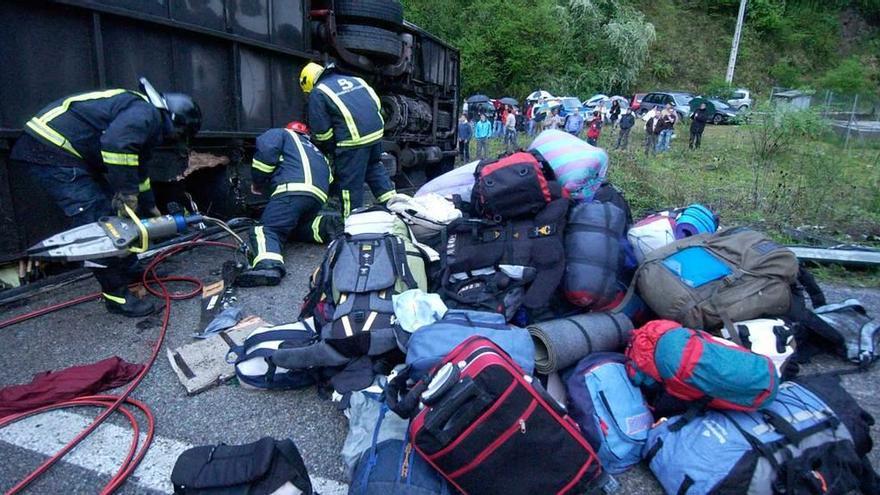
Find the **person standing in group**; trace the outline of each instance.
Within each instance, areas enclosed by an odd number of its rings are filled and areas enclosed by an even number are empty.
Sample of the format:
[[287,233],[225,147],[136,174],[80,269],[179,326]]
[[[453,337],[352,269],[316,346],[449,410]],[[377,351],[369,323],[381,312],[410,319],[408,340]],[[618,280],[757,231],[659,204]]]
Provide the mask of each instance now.
[[516,126],[516,116],[517,112],[516,109],[511,107],[506,117],[505,124],[505,143],[507,152],[514,152],[518,146],[518,134]]
[[341,72],[332,64],[326,68],[311,61],[302,69],[299,80],[303,93],[308,95],[308,116],[315,143],[328,157],[332,157],[332,168],[335,181],[333,185],[341,200],[343,217],[347,218],[351,211],[362,206],[364,198],[364,182],[369,186],[378,203],[385,203],[394,196],[396,192],[387,170],[381,159],[383,151],[384,124],[379,96],[363,79]]
[[696,110],[690,115],[691,121],[689,147],[692,150],[699,149],[701,145],[701,140],[706,124],[711,118],[707,106],[705,102],[701,102],[697,110]]
[[609,112],[609,118],[611,125],[611,136],[612,140],[614,131],[617,127],[618,122],[621,112],[621,108],[619,100],[613,100]]
[[470,123],[465,115],[463,113],[460,117],[458,125],[458,141],[459,155],[462,159],[462,163],[466,163],[470,161],[470,141],[473,134],[473,130]]
[[503,130],[504,120],[506,117],[506,106],[500,105],[496,107],[492,132],[492,137],[494,138],[503,137]]
[[644,143],[645,147],[645,154],[646,158],[649,154],[656,155],[658,136],[661,130],[660,117],[659,113],[655,109],[651,109],[646,115],[645,130],[645,139]]
[[574,108],[573,113],[566,116],[564,123],[564,127],[565,131],[574,136],[579,137],[584,125],[584,120],[580,113],[580,108]]
[[601,130],[602,124],[602,118],[599,112],[596,111],[593,113],[593,117],[590,121],[588,125],[587,137],[587,141],[590,145],[594,146],[598,146],[598,141],[600,137]]
[[559,111],[558,108],[552,108],[549,116],[545,118],[544,130],[559,130],[562,124],[562,119],[559,115]]
[[[180,142],[185,143],[199,131],[202,120],[201,109],[190,96],[178,93],[158,93],[147,80],[142,78],[140,92],[119,88],[76,94],[54,101],[42,109],[25,124],[25,131],[12,148],[10,158],[16,167],[31,176],[63,212],[70,228],[82,226],[114,214],[124,217],[141,216],[145,218],[159,215],[152,189],[147,163],[153,152],[159,145]],[[129,284],[141,278],[142,271],[135,254],[86,262],[100,285],[102,298],[108,311],[128,317],[143,317],[157,310],[151,301],[140,299],[129,290]]]
[[475,123],[474,134],[474,138],[476,139],[477,147],[476,154],[479,161],[487,158],[488,150],[488,140],[491,136],[492,132],[492,125],[488,120],[485,114],[480,113],[479,122]]
[[626,150],[628,146],[629,135],[635,123],[635,116],[627,109],[623,109],[620,116],[619,127],[620,128],[616,144],[615,149],[621,149]]
[[524,115],[527,121],[527,132],[530,137],[535,136],[536,124],[533,113],[535,105],[534,101],[527,104],[527,106]]
[[658,141],[657,146],[659,152],[665,152],[670,150],[671,146],[671,139],[674,132],[674,127],[677,121],[677,115],[671,104],[667,104],[666,108],[661,113],[661,130]]

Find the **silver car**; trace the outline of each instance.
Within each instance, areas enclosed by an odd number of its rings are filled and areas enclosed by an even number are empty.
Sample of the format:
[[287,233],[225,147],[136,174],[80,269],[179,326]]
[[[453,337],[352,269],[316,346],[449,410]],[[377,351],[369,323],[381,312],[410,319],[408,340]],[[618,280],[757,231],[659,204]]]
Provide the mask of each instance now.
[[743,111],[748,110],[753,107],[754,102],[748,89],[736,89],[726,103],[738,111]]

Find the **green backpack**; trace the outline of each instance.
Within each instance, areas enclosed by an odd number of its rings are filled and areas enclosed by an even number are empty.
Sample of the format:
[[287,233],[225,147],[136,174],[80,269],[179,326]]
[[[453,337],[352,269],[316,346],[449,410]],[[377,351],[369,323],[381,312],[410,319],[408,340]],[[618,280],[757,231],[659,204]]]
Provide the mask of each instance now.
[[636,272],[633,283],[644,302],[661,318],[675,321],[689,328],[714,330],[732,323],[761,317],[786,315],[789,311],[792,299],[791,287],[796,281],[799,268],[798,262],[793,252],[771,240],[763,234],[744,228],[734,228],[720,231],[714,234],[702,234],[680,240],[649,253]]
[[351,357],[382,354],[395,347],[394,327],[396,323],[391,296],[412,289],[428,290],[426,267],[430,255],[416,245],[409,227],[397,216],[383,208],[375,207],[353,213],[345,222],[345,233],[329,245],[323,262],[312,278],[312,288],[306,299],[301,317],[314,316],[321,325],[321,338],[344,356]]

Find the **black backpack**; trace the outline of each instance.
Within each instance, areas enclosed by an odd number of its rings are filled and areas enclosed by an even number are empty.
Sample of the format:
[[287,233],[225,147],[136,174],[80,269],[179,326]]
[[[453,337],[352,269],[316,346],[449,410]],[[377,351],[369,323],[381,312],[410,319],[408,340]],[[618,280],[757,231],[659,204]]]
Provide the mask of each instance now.
[[269,437],[265,437],[253,443],[235,446],[222,444],[194,447],[183,452],[178,458],[171,474],[171,479],[176,495],[252,495],[273,493],[289,482],[305,495],[315,494],[305,464],[295,444],[289,439],[279,441]]

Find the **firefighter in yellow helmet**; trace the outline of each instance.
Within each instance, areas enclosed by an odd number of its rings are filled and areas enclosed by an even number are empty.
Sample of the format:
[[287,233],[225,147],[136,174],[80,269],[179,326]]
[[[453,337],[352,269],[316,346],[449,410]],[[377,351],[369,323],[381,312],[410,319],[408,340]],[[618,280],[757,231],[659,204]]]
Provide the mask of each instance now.
[[304,93],[308,95],[308,112],[309,122],[316,145],[333,160],[334,192],[338,191],[342,204],[343,216],[347,217],[352,210],[363,205],[363,185],[366,181],[378,203],[384,203],[396,194],[393,184],[381,160],[384,125],[379,98],[374,90],[363,79],[342,73],[332,66],[325,68],[315,63],[309,63],[301,71],[300,84]]

